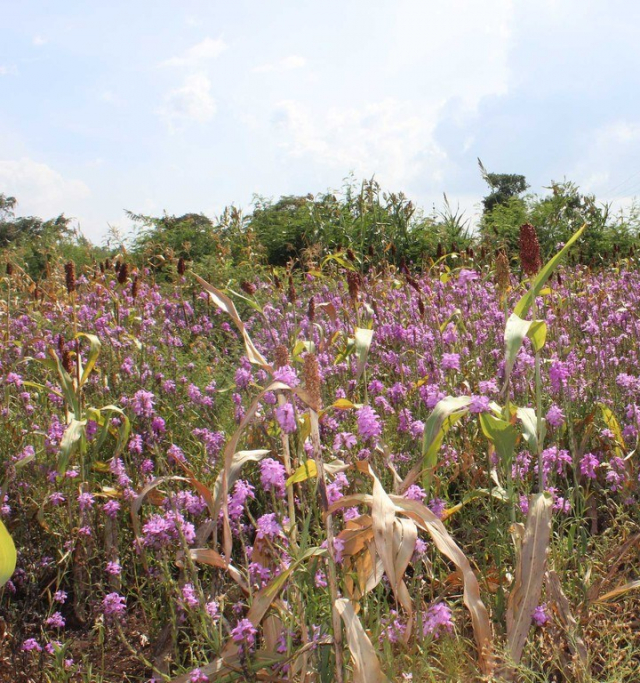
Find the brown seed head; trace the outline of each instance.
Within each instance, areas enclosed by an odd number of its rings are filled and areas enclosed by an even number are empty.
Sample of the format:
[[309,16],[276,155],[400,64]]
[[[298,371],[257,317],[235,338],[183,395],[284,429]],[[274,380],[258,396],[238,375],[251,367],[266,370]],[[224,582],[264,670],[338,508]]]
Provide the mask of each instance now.
[[521,264],[524,272],[529,276],[536,276],[542,265],[540,251],[540,247],[535,227],[529,223],[525,223],[520,228],[520,236],[519,240]]
[[75,264],[71,261],[66,263],[64,267],[65,271],[65,280],[66,288],[69,294],[70,294],[76,291],[76,281]]
[[355,303],[358,298],[358,294],[360,290],[360,281],[359,274],[352,271],[347,271],[347,282],[350,299]]
[[241,282],[240,286],[242,290],[246,293],[251,296],[256,293],[256,286],[252,283],[246,280]]
[[319,412],[321,405],[320,376],[318,362],[314,353],[307,353],[304,358],[303,375],[305,386],[310,398],[313,409]]
[[309,321],[313,323],[315,319],[315,304],[314,297],[312,296],[309,301],[307,314]]
[[125,262],[120,265],[118,272],[118,277],[117,279],[119,284],[124,285],[127,281],[129,277],[129,264]]
[[288,350],[286,346],[282,344],[276,346],[274,353],[275,364],[277,368],[289,365],[290,359]]
[[137,275],[136,275],[133,280],[131,291],[132,298],[136,298],[138,294],[139,290],[139,279]]
[[289,300],[291,304],[295,304],[296,300],[296,291],[294,286],[293,279],[291,275],[289,275],[288,282],[288,291],[287,295]]
[[509,287],[510,281],[510,271],[508,259],[504,251],[500,251],[496,257],[495,266],[495,280],[499,289],[503,292]]
[[184,258],[180,257],[178,261],[177,268],[177,270],[178,274],[182,276],[186,271],[186,263]]
[[11,277],[12,276],[14,271],[14,267],[12,263],[11,262],[7,262],[6,265],[6,272],[7,276]]
[[347,255],[347,257],[350,261],[355,262],[356,260],[356,256],[354,252],[351,248],[348,248],[346,253]]

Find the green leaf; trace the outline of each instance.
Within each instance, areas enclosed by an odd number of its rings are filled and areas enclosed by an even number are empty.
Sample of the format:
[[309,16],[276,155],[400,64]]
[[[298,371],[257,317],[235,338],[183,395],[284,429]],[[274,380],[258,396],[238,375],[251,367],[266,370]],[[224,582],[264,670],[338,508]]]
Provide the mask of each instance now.
[[514,309],[514,314],[520,317],[526,316],[535,299],[541,292],[545,284],[573,244],[581,237],[586,227],[586,222],[582,227],[578,229],[561,250],[546,263],[536,276],[529,291],[519,300]]
[[454,397],[450,396],[443,399],[437,403],[425,424],[422,452],[422,460],[413,467],[402,482],[402,490],[406,490],[418,477],[422,473],[423,488],[428,491],[430,487],[434,469],[437,463],[437,455],[445,435],[450,428],[467,413],[471,397],[467,396]]
[[[516,415],[522,424],[523,436],[531,453],[537,453],[538,449],[537,422],[537,418],[536,411],[532,408],[517,408]],[[542,431],[541,436],[543,443],[546,433],[546,420],[542,418]]]
[[291,476],[287,479],[286,484],[287,488],[294,483],[298,483],[317,476],[317,466],[315,460],[310,459],[300,465]]
[[12,575],[16,567],[17,555],[14,543],[2,520],[0,520],[0,587],[5,585]]
[[495,417],[489,413],[480,413],[479,419],[482,430],[485,435],[494,445],[496,451],[502,463],[507,467],[511,464],[518,435],[517,431],[511,422]]
[[82,337],[86,339],[90,342],[90,348],[89,355],[80,380],[80,388],[84,385],[88,379],[97,361],[101,347],[101,343],[99,339],[96,335],[80,332],[74,337],[77,339]]
[[536,320],[532,322],[527,335],[531,340],[535,352],[541,351],[544,346],[546,341],[547,329],[546,323],[541,320]]
[[87,420],[78,420],[73,417],[67,426],[61,441],[59,450],[58,467],[58,474],[61,476],[65,474],[70,458],[78,449],[82,438],[84,437]]

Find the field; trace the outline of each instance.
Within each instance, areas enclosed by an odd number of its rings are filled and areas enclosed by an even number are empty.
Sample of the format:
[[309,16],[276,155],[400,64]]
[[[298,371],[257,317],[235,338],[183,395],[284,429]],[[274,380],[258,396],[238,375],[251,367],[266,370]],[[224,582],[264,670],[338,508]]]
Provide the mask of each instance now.
[[[570,242],[558,258],[527,276],[517,261],[477,259],[471,253],[443,257],[419,273],[337,252],[304,269],[259,270],[254,278],[230,285],[174,262],[157,278],[150,269],[130,267],[125,255],[85,270],[60,262],[38,286],[16,265],[3,278],[0,459],[2,463],[1,518],[17,549],[17,568],[0,592],[0,681],[307,681],[611,681],[637,681],[640,667],[638,461],[640,414],[640,275],[637,258],[623,258],[599,270],[565,263]],[[0,546],[8,565],[11,543],[3,532]]]

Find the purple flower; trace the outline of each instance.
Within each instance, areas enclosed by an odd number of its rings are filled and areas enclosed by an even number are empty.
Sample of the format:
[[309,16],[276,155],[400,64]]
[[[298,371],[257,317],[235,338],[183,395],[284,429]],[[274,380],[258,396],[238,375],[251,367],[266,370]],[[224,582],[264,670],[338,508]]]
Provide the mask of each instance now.
[[265,458],[260,463],[260,468],[261,472],[260,479],[261,483],[265,490],[269,491],[273,490],[277,492],[281,495],[284,495],[285,489],[285,467],[279,462],[271,458]]
[[231,632],[231,636],[234,642],[241,644],[247,643],[251,648],[255,643],[255,637],[257,633],[257,630],[250,620],[245,618],[241,620]]
[[441,365],[442,369],[460,370],[460,355],[456,353],[444,353],[442,357]]
[[109,500],[103,505],[103,509],[106,515],[112,519],[115,519],[116,516],[121,507],[120,503],[116,500]]
[[199,600],[196,593],[195,589],[191,583],[186,583],[182,588],[182,599],[187,608],[194,609],[199,606]]
[[24,651],[33,651],[42,652],[42,648],[38,642],[33,638],[29,638],[23,642],[21,649]]
[[120,575],[122,571],[122,567],[117,561],[111,561],[107,563],[105,570],[108,574],[115,576]]
[[278,535],[282,532],[282,528],[276,519],[276,513],[269,513],[259,517],[256,521],[257,532],[256,537],[260,539],[267,537],[272,538]]
[[53,596],[53,600],[62,604],[66,602],[68,595],[65,591],[61,590],[59,590],[55,592]]
[[480,395],[473,395],[471,399],[469,406],[469,413],[483,413],[489,411],[489,404],[490,402],[489,397]]
[[590,453],[586,453],[580,460],[580,470],[582,475],[590,479],[596,479],[597,476],[596,469],[600,464],[599,460],[594,454]]
[[533,622],[536,626],[541,627],[545,625],[549,620],[550,618],[547,612],[547,607],[545,602],[535,608],[531,616]]
[[555,404],[551,406],[546,415],[546,419],[548,424],[555,428],[559,427],[564,423],[565,417],[564,412]]
[[423,620],[422,624],[423,636],[432,635],[437,638],[443,631],[452,632],[453,625],[451,609],[443,602],[439,602],[431,605],[423,615]]
[[93,495],[87,492],[83,492],[77,498],[80,511],[85,511],[93,507],[94,499]]
[[283,432],[288,433],[286,434],[295,432],[297,428],[293,407],[290,403],[286,403],[277,407],[275,411],[276,418]]
[[376,438],[381,434],[382,430],[377,413],[368,405],[365,405],[357,411],[357,422],[359,435],[366,440]]
[[139,390],[133,395],[132,406],[135,416],[149,418],[153,417],[154,411],[154,401],[155,397],[153,393],[143,390]]
[[56,629],[61,629],[65,627],[65,620],[60,612],[55,612],[45,621],[46,625]]
[[205,675],[198,667],[191,672],[189,679],[190,683],[208,683],[210,679],[207,675]]
[[124,615],[126,611],[126,598],[115,591],[105,596],[102,602],[103,613],[108,619],[118,618]]

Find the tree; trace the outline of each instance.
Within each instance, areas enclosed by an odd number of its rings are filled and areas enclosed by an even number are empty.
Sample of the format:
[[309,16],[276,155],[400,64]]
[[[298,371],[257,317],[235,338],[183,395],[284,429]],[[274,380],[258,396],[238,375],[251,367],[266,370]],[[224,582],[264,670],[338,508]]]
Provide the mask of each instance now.
[[503,205],[508,204],[511,199],[517,198],[528,189],[529,186],[526,181],[525,176],[517,174],[508,174],[488,173],[480,159],[477,160],[481,171],[482,177],[489,186],[491,191],[483,200],[484,212],[485,214],[491,211],[498,205]]

